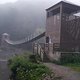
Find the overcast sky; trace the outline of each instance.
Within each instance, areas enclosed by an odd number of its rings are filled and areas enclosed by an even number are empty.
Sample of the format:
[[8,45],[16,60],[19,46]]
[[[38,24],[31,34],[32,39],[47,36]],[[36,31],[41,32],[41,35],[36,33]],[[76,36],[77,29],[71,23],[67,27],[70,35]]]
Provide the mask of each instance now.
[[[9,2],[15,2],[18,1],[18,0],[0,0],[0,4],[9,3]],[[74,3],[80,5],[80,0],[66,0]],[[58,2],[58,1],[60,1],[60,0],[49,0],[50,2],[56,2],[56,1]],[[33,1],[41,1],[41,0],[26,0],[26,1],[30,1],[33,2]],[[42,1],[46,1],[46,0],[42,0]],[[20,0],[19,0],[20,1]],[[23,0],[22,0],[23,1]]]
[[0,0],[0,4],[11,2],[14,2],[18,0]]

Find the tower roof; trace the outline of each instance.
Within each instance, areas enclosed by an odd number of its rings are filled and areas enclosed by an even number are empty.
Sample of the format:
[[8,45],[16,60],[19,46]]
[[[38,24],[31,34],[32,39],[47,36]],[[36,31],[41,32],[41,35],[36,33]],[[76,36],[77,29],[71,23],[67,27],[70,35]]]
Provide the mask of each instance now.
[[53,8],[62,4],[64,8],[65,7],[70,8],[74,10],[75,11],[76,11],[80,10],[80,6],[75,4],[68,1],[61,1],[56,4],[52,6],[45,10],[47,11]]

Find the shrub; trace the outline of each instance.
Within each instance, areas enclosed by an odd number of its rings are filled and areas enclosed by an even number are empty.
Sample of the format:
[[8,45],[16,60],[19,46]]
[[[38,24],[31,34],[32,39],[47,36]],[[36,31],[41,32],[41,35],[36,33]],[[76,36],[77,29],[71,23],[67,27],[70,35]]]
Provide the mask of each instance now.
[[29,58],[30,61],[33,62],[38,63],[42,61],[39,55],[30,55]]
[[[49,69],[43,65],[41,64],[33,63],[28,60],[23,56],[15,56],[15,57],[9,60],[9,66],[12,72],[11,77],[10,75],[11,80],[42,80],[42,77],[43,79],[45,75],[50,75],[51,73]],[[31,58],[34,58],[34,56],[31,56]],[[43,77],[43,75],[44,75],[44,76]]]
[[80,54],[78,53],[63,53],[60,60],[61,64],[72,63],[80,63]]
[[37,63],[36,55],[30,55],[29,58],[30,61],[33,62]]

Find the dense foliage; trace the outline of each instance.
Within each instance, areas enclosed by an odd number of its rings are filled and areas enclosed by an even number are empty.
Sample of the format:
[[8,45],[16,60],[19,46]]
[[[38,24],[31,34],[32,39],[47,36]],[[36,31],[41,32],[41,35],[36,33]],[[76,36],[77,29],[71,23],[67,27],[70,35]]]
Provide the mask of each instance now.
[[69,64],[70,66],[74,65],[75,67],[75,63],[76,64],[80,66],[80,53],[72,53],[74,52],[70,53],[63,53],[65,52],[61,53],[61,56],[59,60],[58,61],[54,60],[52,62],[59,65],[65,65]]
[[78,53],[67,53],[69,54],[65,53],[66,54],[62,55],[60,60],[61,64],[74,63],[80,63],[80,54]]
[[[47,80],[61,80],[59,79],[55,77],[54,78],[54,73],[53,73],[46,67],[42,64],[41,64],[34,62],[33,61],[34,58],[35,59],[33,55],[31,57],[30,55],[30,59],[26,58],[28,57],[22,56],[16,56],[8,61],[9,62],[9,66],[11,70],[12,73],[10,77],[11,80],[46,80],[47,77]],[[31,59],[30,61],[31,58],[32,57],[33,57],[32,61]]]

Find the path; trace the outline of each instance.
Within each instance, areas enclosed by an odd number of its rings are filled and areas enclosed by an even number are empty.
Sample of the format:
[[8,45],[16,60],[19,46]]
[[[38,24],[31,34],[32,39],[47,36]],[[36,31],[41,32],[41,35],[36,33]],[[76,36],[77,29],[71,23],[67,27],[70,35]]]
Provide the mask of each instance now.
[[59,76],[63,76],[63,80],[80,80],[80,72],[76,72],[74,71],[70,68],[58,65],[51,63],[43,63],[52,70],[55,74]]
[[7,65],[7,61],[5,60],[1,60],[0,63],[0,80],[9,80],[9,71],[10,73],[8,66]]
[[[15,51],[11,50],[3,50],[5,51],[1,50],[0,53],[0,80],[9,80],[9,78],[10,72],[7,64],[7,60],[12,57],[16,54],[21,54],[21,50],[17,50],[17,48]],[[23,53],[23,52],[22,51],[22,53]]]

